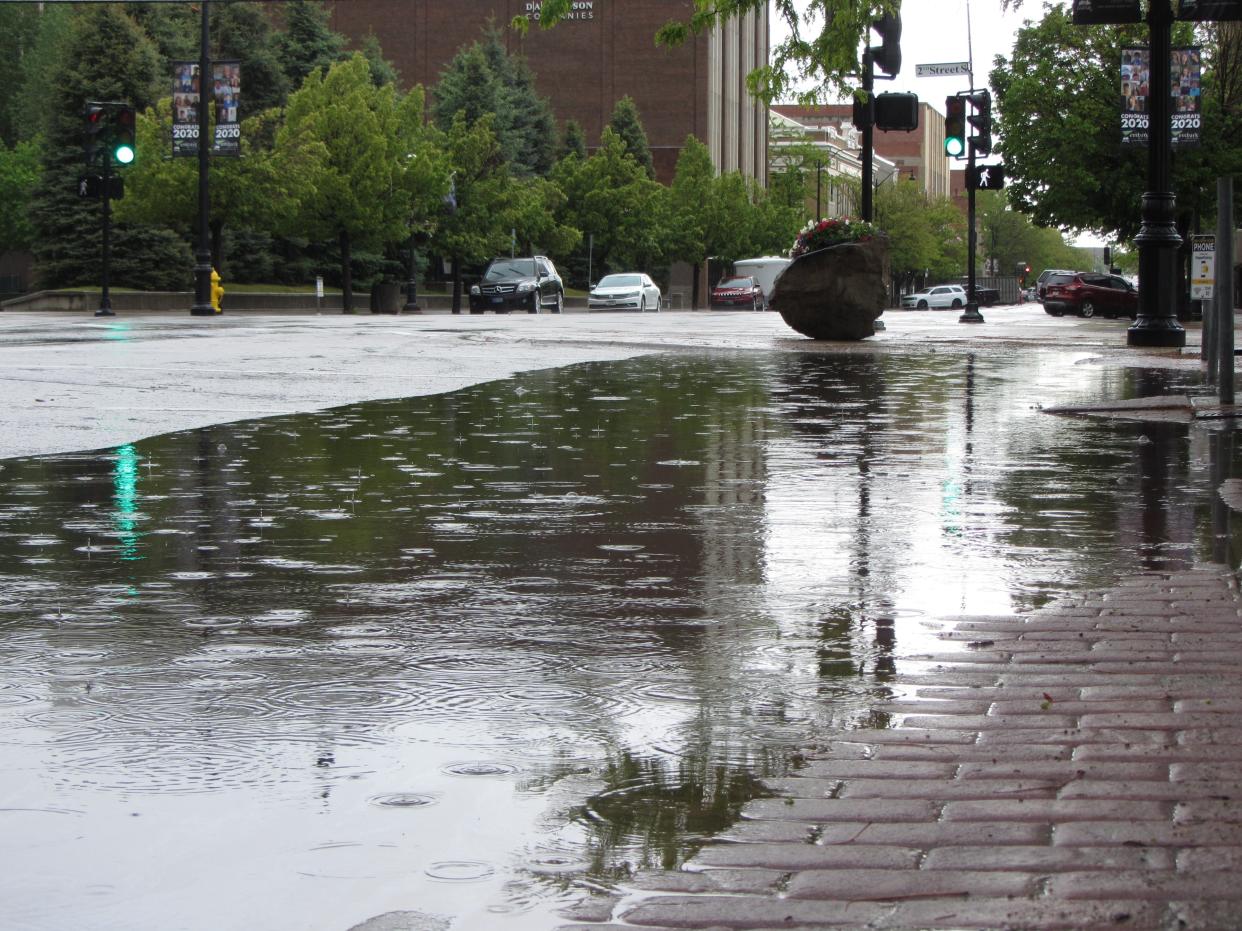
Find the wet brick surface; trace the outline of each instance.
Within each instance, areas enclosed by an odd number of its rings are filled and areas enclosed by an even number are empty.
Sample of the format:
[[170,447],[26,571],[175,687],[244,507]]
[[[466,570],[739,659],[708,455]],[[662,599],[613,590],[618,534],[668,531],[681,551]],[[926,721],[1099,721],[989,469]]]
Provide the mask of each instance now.
[[891,707],[900,722],[891,729],[823,735],[826,751],[793,776],[770,781],[778,797],[750,802],[741,822],[679,872],[644,872],[633,895],[590,919],[616,922],[565,925],[566,931],[630,927],[694,929],[837,928],[1242,928],[1242,774],[1242,601],[1235,576],[1220,566],[1191,571],[1143,574],[1026,618],[967,618],[942,633],[945,641],[966,641],[968,653],[936,655],[923,674],[905,676],[906,698]]

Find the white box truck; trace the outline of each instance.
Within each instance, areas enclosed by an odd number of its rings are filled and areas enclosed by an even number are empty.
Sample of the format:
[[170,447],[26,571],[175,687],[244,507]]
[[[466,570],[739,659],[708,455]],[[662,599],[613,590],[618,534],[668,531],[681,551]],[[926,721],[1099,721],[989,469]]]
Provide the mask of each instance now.
[[786,257],[776,256],[768,256],[734,261],[734,274],[739,275],[746,275],[753,276],[758,282],[763,291],[765,302],[770,306],[772,292],[776,279],[793,260]]

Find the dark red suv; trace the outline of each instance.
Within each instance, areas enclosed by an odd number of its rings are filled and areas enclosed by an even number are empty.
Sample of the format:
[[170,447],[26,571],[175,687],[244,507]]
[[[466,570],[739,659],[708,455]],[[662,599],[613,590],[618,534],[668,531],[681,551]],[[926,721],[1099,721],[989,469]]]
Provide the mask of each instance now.
[[1044,285],[1043,305],[1046,313],[1057,317],[1070,313],[1086,318],[1097,316],[1136,318],[1138,308],[1137,291],[1123,278],[1113,275],[1086,273],[1060,273],[1049,276]]
[[710,304],[712,308],[742,307],[757,311],[766,309],[763,291],[757,279],[751,276],[734,276],[724,278],[712,289],[710,295]]

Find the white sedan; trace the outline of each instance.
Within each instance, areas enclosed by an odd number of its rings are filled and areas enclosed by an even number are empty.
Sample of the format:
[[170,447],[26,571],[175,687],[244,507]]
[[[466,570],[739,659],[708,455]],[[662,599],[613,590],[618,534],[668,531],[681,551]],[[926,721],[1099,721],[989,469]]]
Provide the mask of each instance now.
[[660,307],[661,291],[646,273],[620,273],[605,276],[591,290],[588,297],[588,309],[592,311],[622,310],[651,311],[658,311]]
[[900,305],[904,308],[923,310],[934,309],[960,308],[965,306],[967,298],[965,289],[959,285],[938,285],[921,291],[902,296]]

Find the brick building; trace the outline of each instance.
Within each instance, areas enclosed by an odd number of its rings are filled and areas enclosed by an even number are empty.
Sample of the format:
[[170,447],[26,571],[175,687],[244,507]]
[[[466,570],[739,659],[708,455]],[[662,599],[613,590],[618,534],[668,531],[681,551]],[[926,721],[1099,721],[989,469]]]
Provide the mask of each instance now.
[[371,31],[379,37],[385,56],[396,65],[406,85],[421,84],[430,91],[444,68],[461,47],[477,40],[490,20],[500,27],[508,50],[527,57],[539,92],[549,98],[560,125],[571,118],[583,126],[589,146],[595,145],[619,98],[632,96],[643,119],[659,180],[670,181],[683,141],[691,132],[708,147],[719,171],[737,170],[766,184],[767,110],[745,92],[745,74],[768,61],[768,15],[766,6],[691,39],[679,48],[658,47],[653,39],[658,29],[671,19],[687,19],[692,11],[691,0],[575,0],[570,18],[545,31],[533,23],[525,37],[506,27],[515,15],[538,16],[539,0],[329,0],[333,27],[358,42]]
[[[949,197],[951,192],[949,159],[944,155],[944,116],[928,104],[919,103],[919,128],[910,132],[890,132],[874,131],[874,153],[897,165],[901,178],[914,180],[927,195],[933,197]],[[808,105],[776,104],[771,109],[808,127],[835,127],[840,131],[852,127],[852,104]]]

